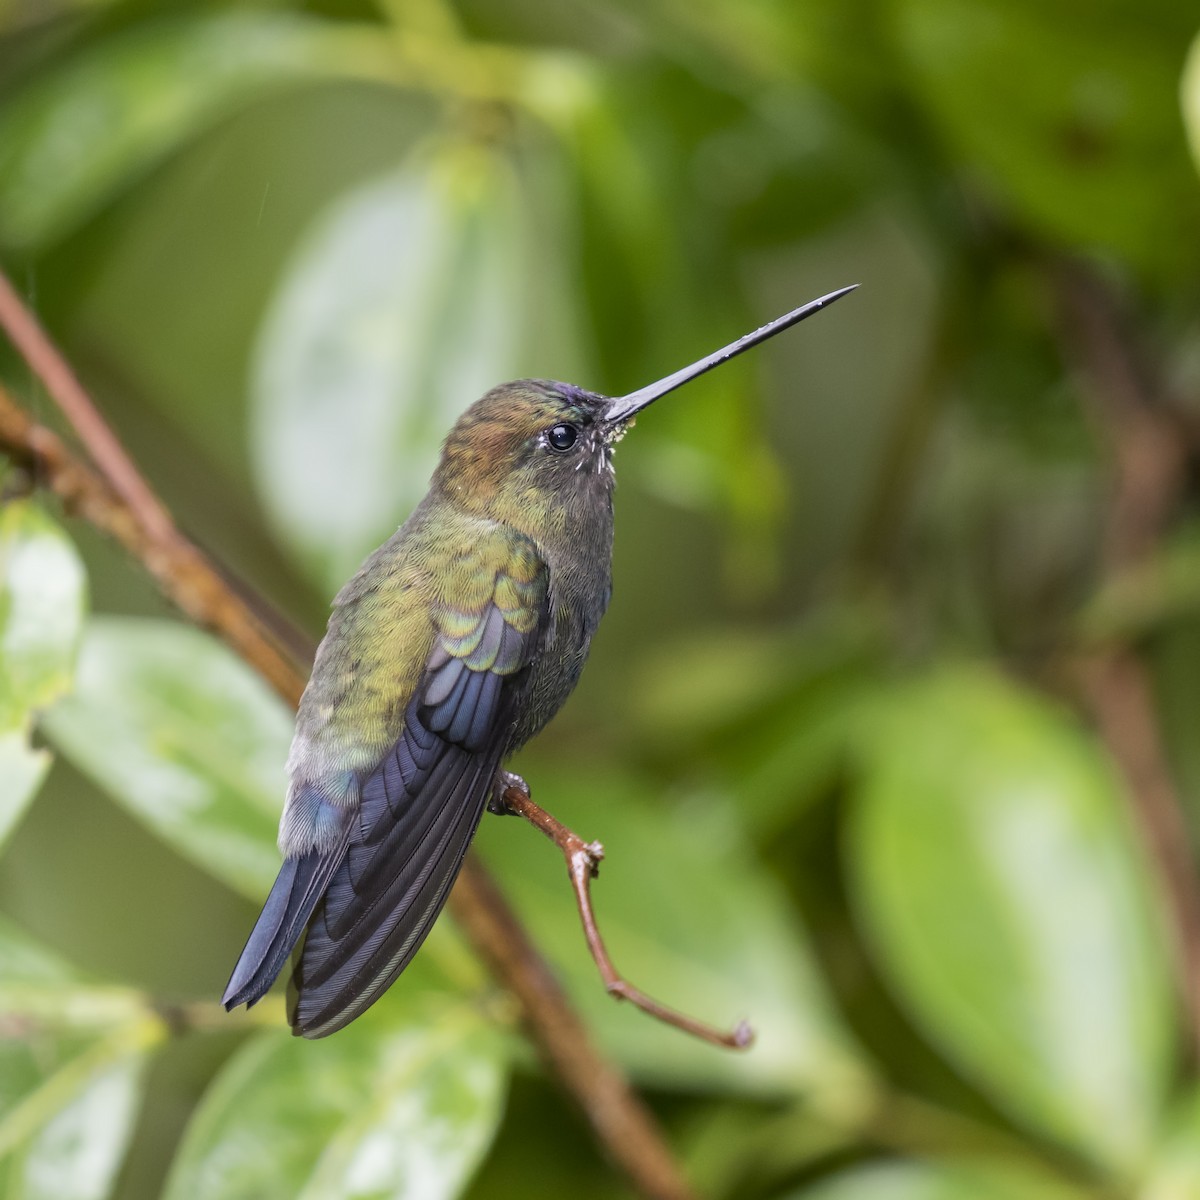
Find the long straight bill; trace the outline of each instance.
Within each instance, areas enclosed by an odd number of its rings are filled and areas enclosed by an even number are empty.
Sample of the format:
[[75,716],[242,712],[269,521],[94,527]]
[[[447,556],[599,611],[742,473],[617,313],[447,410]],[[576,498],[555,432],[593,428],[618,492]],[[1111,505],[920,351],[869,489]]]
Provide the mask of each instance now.
[[780,317],[708,356],[654,383],[627,395],[612,399],[605,419],[614,422],[626,420],[657,399],[803,320],[819,311],[856,289],[857,285],[850,285],[806,304]]

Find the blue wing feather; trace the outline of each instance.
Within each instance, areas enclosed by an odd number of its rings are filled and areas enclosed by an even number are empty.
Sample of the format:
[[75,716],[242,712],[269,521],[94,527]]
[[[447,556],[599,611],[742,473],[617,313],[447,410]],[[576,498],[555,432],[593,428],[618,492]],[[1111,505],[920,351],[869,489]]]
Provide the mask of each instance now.
[[[331,851],[314,850],[286,860],[274,884],[258,920],[231,976],[222,1001],[227,1010],[241,1004],[252,1006],[269,990],[344,857],[348,845],[352,823],[349,810],[344,809],[337,815],[345,829]],[[335,808],[318,797],[313,801],[328,809]]]
[[226,1007],[256,1000],[270,987],[295,943],[304,936],[289,985],[288,1010],[294,1033],[318,1038],[344,1026],[373,1003],[412,959],[444,904],[482,814],[511,735],[513,704],[549,621],[545,565],[539,565],[532,582],[518,582],[498,572],[491,601],[474,614],[449,611],[446,629],[435,641],[422,682],[406,708],[399,737],[373,768],[353,780],[358,806],[320,801],[322,821],[327,808],[340,825],[319,849],[287,859],[225,993]]
[[478,617],[477,635],[440,640],[430,658],[424,683],[405,712],[403,733],[362,785],[358,829],[311,920],[289,987],[289,1016],[295,1033],[318,1038],[339,1029],[371,1005],[414,957],[443,906],[486,805],[495,774],[506,751],[510,727],[504,713],[545,629],[545,610],[520,633],[493,602]]

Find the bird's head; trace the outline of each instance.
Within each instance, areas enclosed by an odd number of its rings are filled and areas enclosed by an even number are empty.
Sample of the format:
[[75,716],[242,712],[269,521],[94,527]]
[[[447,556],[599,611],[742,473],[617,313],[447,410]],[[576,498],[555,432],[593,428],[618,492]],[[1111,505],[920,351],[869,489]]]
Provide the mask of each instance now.
[[613,447],[629,428],[635,416],[660,397],[826,307],[854,288],[848,286],[800,307],[706,357],[624,397],[610,398],[567,383],[528,379],[507,383],[492,389],[466,411],[448,436],[435,480],[445,494],[468,509],[508,517],[525,512],[535,516],[611,497]]
[[550,492],[578,489],[585,475],[611,474],[611,447],[625,426],[605,419],[611,400],[573,385],[541,380],[519,380],[494,387],[462,415],[445,442],[438,480],[445,491],[469,505],[472,499],[484,505],[501,491],[538,489]]

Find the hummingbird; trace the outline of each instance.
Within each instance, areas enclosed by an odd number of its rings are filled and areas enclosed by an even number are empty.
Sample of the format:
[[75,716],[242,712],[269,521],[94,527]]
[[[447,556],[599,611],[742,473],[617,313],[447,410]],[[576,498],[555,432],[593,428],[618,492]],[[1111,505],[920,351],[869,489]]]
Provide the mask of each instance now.
[[415,956],[446,900],[485,808],[503,813],[502,792],[516,780],[501,765],[554,717],[575,686],[612,592],[614,446],[648,405],[675,389],[819,311],[854,289],[851,285],[814,300],[665,378],[617,399],[558,382],[527,378],[495,387],[465,411],[447,437],[427,495],[391,538],[371,554],[338,595],[297,713],[278,842],[284,863],[228,983],[222,1002],[227,1009],[262,999],[297,946],[286,1004],[293,1033],[315,1039],[342,1029],[379,999]]

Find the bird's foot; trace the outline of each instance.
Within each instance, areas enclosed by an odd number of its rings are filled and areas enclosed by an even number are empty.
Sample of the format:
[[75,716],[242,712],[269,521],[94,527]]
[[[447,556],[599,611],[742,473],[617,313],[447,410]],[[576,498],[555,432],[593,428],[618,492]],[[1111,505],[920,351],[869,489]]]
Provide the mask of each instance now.
[[487,804],[487,810],[495,815],[510,816],[520,815],[508,803],[505,799],[505,792],[511,789],[517,789],[527,800],[531,795],[530,788],[523,778],[512,772],[500,770],[495,777],[492,795]]

